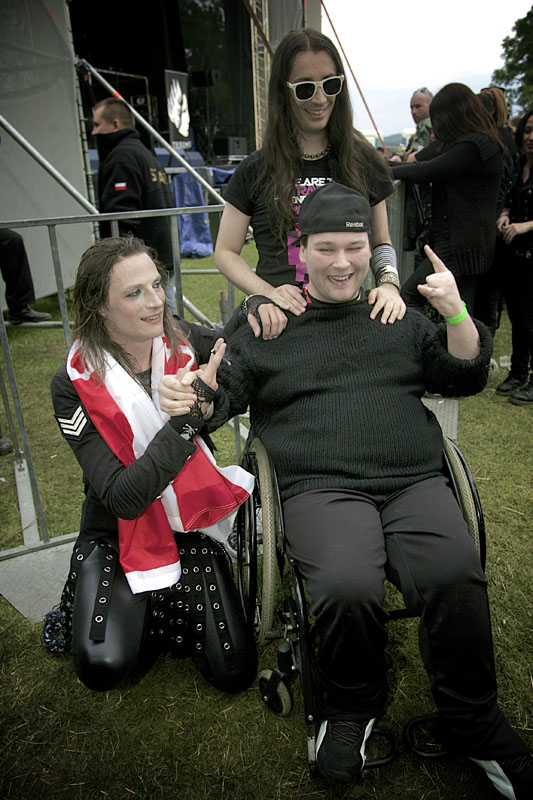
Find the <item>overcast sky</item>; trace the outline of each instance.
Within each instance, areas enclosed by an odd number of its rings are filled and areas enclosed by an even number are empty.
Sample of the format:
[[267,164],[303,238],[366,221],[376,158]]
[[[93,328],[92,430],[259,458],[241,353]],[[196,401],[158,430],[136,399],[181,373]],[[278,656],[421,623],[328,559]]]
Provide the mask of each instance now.
[[[400,3],[386,0],[323,0],[357,81],[376,124],[384,136],[399,132],[413,125],[409,109],[409,100],[414,89],[425,85],[434,93],[446,83],[463,82],[476,92],[489,85],[492,72],[503,65],[501,44],[505,36],[510,36],[515,22],[526,15],[531,6],[530,0],[505,0],[501,3],[488,3],[484,0],[448,0],[441,2]],[[373,127],[351,75],[348,79],[355,115],[355,126],[362,131]],[[322,11],[322,31],[337,43],[324,11]]]

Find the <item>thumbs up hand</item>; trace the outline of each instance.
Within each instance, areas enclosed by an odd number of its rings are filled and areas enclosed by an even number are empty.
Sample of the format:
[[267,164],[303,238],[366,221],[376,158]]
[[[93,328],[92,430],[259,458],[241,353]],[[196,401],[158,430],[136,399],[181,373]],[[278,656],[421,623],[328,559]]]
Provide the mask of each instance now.
[[178,416],[190,413],[194,406],[199,403],[201,411],[204,417],[208,412],[210,405],[208,401],[204,402],[199,398],[195,389],[192,385],[195,380],[199,378],[214,392],[218,386],[216,379],[217,370],[222,360],[226,347],[225,341],[221,338],[215,342],[207,364],[201,365],[199,369],[192,371],[187,367],[178,370],[176,374],[163,375],[158,387],[158,399],[161,410],[171,416]]

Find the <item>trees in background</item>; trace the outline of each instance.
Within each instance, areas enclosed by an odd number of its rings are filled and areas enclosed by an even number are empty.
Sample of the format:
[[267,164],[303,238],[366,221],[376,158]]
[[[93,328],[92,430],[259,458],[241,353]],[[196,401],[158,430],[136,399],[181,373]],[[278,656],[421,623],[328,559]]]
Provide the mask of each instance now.
[[517,20],[513,27],[514,36],[505,37],[502,43],[504,66],[494,71],[492,77],[492,83],[505,89],[510,112],[513,107],[520,113],[533,108],[533,6],[525,16]]

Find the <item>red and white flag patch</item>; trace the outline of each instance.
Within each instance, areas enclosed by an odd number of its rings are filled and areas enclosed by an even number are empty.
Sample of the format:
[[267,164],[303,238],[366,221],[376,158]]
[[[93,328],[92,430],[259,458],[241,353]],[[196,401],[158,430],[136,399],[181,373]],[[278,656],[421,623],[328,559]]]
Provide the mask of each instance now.
[[115,191],[121,191],[126,189],[127,188],[127,184],[124,180],[124,182],[116,182],[114,185],[114,187]]

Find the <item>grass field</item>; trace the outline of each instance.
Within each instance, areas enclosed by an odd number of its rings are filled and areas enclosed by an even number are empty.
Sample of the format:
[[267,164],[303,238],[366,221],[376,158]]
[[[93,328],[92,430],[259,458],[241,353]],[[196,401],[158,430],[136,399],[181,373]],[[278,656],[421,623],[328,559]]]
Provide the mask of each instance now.
[[[181,800],[481,800],[497,797],[478,767],[454,758],[424,762],[407,753],[401,742],[401,728],[408,719],[431,710],[427,679],[418,656],[416,619],[390,624],[390,700],[382,726],[394,732],[399,744],[398,758],[387,767],[365,773],[361,781],[348,787],[333,787],[308,775],[303,712],[297,683],[295,689],[295,709],[288,718],[278,718],[263,706],[256,686],[237,696],[222,695],[202,680],[190,662],[161,658],[141,681],[104,694],[92,693],[76,680],[69,656],[51,656],[41,646],[41,626],[29,623],[5,600],[0,598],[0,798],[27,798]],[[506,372],[501,369],[489,378],[489,386],[478,396],[460,400],[458,441],[474,473],[485,512],[488,541],[487,565],[501,703],[512,724],[533,745],[532,627],[533,565],[531,554],[531,510],[533,502],[532,409],[513,406],[493,391]],[[9,329],[9,337],[28,434],[51,536],[78,530],[82,494],[80,470],[53,421],[49,390],[50,377],[66,358],[62,330]],[[0,460],[0,549],[22,543],[11,458]],[[184,276],[184,293],[213,320],[217,317],[218,294],[225,284],[221,277]],[[505,315],[495,341],[495,358],[510,353],[510,327]],[[232,435],[225,431],[217,434],[219,462],[231,462]],[[275,644],[260,651],[260,667],[275,666]],[[211,259],[184,262],[183,267],[211,267]],[[57,313],[53,298],[38,304]],[[252,245],[247,245],[247,257],[253,257]]]

